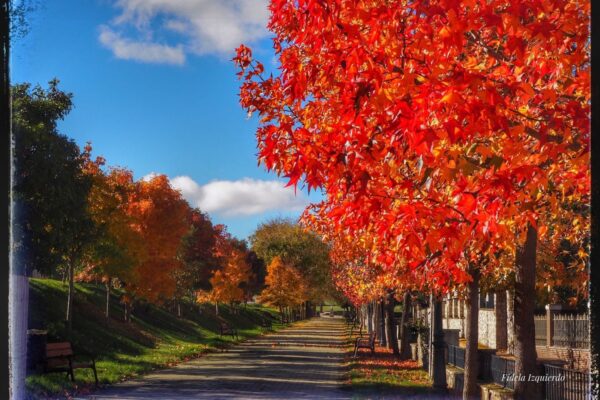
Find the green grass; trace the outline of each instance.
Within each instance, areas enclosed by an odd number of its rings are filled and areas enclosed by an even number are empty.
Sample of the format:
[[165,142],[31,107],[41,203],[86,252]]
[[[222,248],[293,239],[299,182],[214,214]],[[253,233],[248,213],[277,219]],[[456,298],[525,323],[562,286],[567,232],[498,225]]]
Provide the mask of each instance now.
[[[75,354],[88,352],[96,355],[98,376],[101,385],[112,384],[154,370],[167,367],[181,361],[231,345],[235,341],[230,337],[219,337],[218,322],[213,305],[198,306],[187,303],[182,304],[182,318],[178,318],[172,311],[150,304],[137,305],[133,312],[132,323],[123,323],[123,310],[119,303],[120,292],[113,293],[111,300],[111,318],[108,322],[104,316],[105,299],[106,293],[103,286],[91,284],[76,284],[76,294],[74,304],[73,334],[70,338],[66,337],[64,318],[66,306],[67,286],[60,281],[48,279],[30,279],[29,328],[48,330],[48,342],[68,341],[72,343]],[[27,377],[27,386],[32,398],[85,393],[93,388],[93,372],[89,369],[76,369],[75,373],[76,383],[72,384],[63,373],[35,374]],[[261,334],[260,321],[264,312],[276,317],[276,310],[256,305],[241,306],[235,315],[232,308],[220,304],[219,316],[238,329],[241,340]],[[282,324],[274,323],[274,329],[280,328]]]

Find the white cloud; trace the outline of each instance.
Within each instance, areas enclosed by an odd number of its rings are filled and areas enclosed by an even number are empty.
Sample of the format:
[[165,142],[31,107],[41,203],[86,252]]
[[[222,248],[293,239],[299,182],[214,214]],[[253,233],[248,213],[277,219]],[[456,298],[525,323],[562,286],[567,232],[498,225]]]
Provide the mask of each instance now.
[[99,39],[102,44],[113,52],[116,57],[122,59],[154,63],[162,63],[180,65],[184,64],[185,60],[185,55],[182,45],[171,46],[149,42],[139,41],[134,41],[123,37],[106,26],[100,26],[100,32]]
[[204,185],[200,185],[188,176],[179,176],[170,180],[172,186],[176,189],[180,190],[184,198],[194,207],[198,207],[203,211],[220,214],[224,216],[249,215],[259,214],[270,211],[295,211],[302,210],[308,203],[308,199],[299,191],[296,195],[292,187],[285,187],[284,183],[276,180],[267,181],[244,178],[240,180],[232,181],[220,180],[210,182]]
[[157,176],[161,175],[155,172],[150,172],[141,178],[141,180],[146,181],[144,182],[148,182],[150,181]]
[[[158,63],[183,64],[187,54],[201,55],[206,54],[214,54],[231,57],[235,48],[242,43],[251,43],[266,37],[268,33],[266,26],[269,14],[267,6],[269,0],[117,0],[116,6],[121,12],[110,24],[110,28],[104,27],[100,35],[100,41],[112,51],[119,58]],[[175,43],[170,45],[157,43],[155,37],[166,35],[170,37],[170,41]],[[134,39],[117,32],[132,31],[142,39]]]

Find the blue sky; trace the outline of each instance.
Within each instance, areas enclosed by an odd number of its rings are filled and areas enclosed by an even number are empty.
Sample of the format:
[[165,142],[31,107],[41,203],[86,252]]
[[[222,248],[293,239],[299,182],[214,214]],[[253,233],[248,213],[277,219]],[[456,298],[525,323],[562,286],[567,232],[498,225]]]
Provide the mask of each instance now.
[[54,0],[40,3],[30,18],[30,33],[13,43],[11,73],[13,83],[25,81],[44,85],[54,77],[60,78],[62,90],[73,92],[75,108],[59,126],[62,132],[82,145],[91,140],[95,153],[104,156],[109,164],[130,168],[138,179],[153,173],[165,173],[191,204],[208,211],[215,223],[226,223],[231,233],[243,239],[250,234],[260,222],[275,216],[297,217],[308,200],[319,201],[320,194],[299,192],[296,197],[292,188],[283,189],[283,181],[257,165],[255,136],[256,118],[249,119],[238,103],[239,85],[231,59],[235,47],[242,42],[250,45],[266,66],[274,67],[274,55],[265,25],[268,17],[265,0]]

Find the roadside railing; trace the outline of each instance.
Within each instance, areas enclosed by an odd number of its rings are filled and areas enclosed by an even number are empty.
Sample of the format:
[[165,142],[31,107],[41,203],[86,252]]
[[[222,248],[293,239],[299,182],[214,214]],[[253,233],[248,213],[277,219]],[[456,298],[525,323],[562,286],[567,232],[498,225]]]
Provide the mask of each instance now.
[[[573,348],[582,349],[589,349],[590,344],[589,339],[589,319],[587,314],[580,314],[576,315],[570,314],[551,314],[550,316],[546,315],[538,315],[534,316],[536,345]],[[547,331],[550,327],[550,332]]]
[[544,364],[545,378],[545,399],[550,400],[585,400],[590,399],[590,374],[588,373],[567,369],[552,365]]
[[514,383],[515,361],[513,360],[502,357],[495,355],[491,355],[491,369],[492,381],[497,384],[505,388],[514,389]]
[[559,347],[584,348],[589,348],[589,320],[587,315],[583,314],[584,315],[556,315],[553,319],[553,325],[554,325],[552,341],[553,345]]
[[448,345],[448,363],[456,367],[464,369],[465,365],[465,349],[454,345]]

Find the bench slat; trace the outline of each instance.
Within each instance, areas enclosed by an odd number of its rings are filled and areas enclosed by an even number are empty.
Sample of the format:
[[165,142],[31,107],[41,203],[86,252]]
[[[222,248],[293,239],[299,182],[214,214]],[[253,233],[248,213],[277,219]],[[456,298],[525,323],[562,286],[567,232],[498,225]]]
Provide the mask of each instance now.
[[46,344],[46,358],[64,357],[73,355],[73,351],[70,342],[62,342],[60,343],[50,343]]
[[62,368],[69,368],[69,364],[68,359],[64,358],[59,359],[58,358],[54,359],[51,359],[47,360],[46,365],[48,369],[52,369],[64,367]]
[[73,370],[80,368],[89,368],[93,369],[96,385],[98,385],[98,378],[94,359],[90,362],[72,362],[71,359],[74,355],[72,347],[70,342],[60,342],[58,343],[47,343],[45,350],[46,359],[44,361],[44,372],[66,372],[71,376],[71,381],[75,381],[74,373]]
[[70,356],[74,355],[73,354],[72,350],[53,350],[51,351],[47,351],[46,354],[46,358],[66,357]]
[[46,344],[46,348],[47,350],[64,349],[71,349],[71,344],[68,342],[61,342],[59,343],[48,343]]

